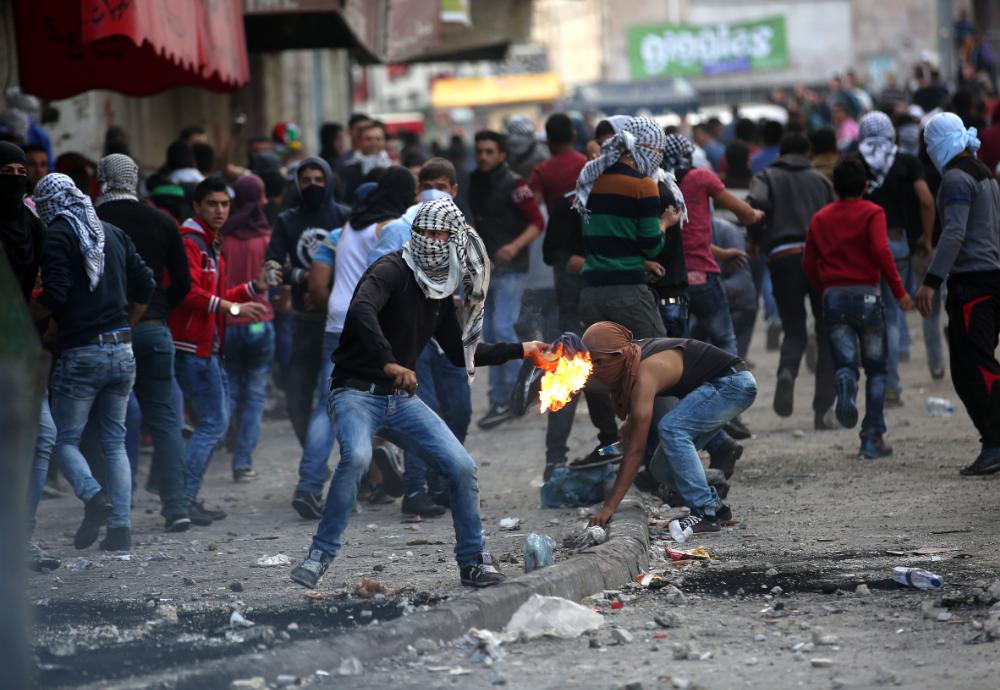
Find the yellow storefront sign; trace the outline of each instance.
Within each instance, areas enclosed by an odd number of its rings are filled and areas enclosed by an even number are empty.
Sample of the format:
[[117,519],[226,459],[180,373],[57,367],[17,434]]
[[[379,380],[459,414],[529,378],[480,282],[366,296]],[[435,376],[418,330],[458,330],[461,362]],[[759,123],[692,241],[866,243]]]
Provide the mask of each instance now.
[[559,99],[562,95],[562,86],[558,74],[551,72],[536,73],[469,78],[446,78],[435,80],[432,86],[432,106],[436,108],[451,108],[499,105],[517,103],[550,102]]

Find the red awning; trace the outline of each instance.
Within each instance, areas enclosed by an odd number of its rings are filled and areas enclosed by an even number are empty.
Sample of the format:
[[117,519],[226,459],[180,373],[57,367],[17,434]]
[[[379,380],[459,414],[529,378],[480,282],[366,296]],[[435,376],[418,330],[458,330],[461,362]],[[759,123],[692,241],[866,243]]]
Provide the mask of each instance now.
[[235,90],[248,81],[249,71],[240,0],[30,0],[16,3],[17,35],[21,89],[26,92],[47,99],[62,99],[93,89],[107,89],[133,96],[145,96],[178,86],[195,86],[219,92]]

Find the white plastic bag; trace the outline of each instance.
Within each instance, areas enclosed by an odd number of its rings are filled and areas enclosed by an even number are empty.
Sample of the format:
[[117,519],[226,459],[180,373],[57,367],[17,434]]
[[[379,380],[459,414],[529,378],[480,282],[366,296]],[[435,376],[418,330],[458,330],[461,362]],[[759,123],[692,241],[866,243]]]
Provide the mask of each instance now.
[[528,640],[544,636],[548,636],[566,639],[573,639],[588,631],[600,628],[604,621],[603,616],[582,605],[561,597],[543,596],[535,594],[514,613],[506,628],[507,632]]

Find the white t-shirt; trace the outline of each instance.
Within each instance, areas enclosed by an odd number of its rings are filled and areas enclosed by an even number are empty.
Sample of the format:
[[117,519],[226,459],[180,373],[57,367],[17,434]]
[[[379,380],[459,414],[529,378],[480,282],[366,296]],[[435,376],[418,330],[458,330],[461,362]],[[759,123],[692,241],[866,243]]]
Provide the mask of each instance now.
[[343,331],[347,312],[356,287],[368,265],[368,255],[377,242],[376,227],[374,223],[361,230],[354,230],[348,221],[344,226],[337,244],[335,260],[334,283],[328,303],[328,315],[325,331],[339,333]]

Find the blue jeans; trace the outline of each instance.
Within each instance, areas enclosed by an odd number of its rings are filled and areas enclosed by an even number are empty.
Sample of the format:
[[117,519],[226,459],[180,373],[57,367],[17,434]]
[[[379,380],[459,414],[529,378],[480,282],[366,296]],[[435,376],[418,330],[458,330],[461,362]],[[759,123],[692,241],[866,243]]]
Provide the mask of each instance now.
[[689,334],[689,321],[688,306],[686,301],[671,303],[667,303],[661,298],[658,302],[658,306],[667,337],[678,338],[686,338]]
[[[460,443],[464,443],[471,419],[471,393],[466,370],[451,363],[435,341],[431,341],[425,346],[416,363],[418,386],[417,395],[428,407],[439,415]],[[446,483],[433,466],[428,463],[421,452],[408,452],[405,456],[403,484],[407,495],[427,490],[433,493],[442,493],[447,491]]]
[[205,472],[216,447],[224,438],[229,424],[229,400],[227,376],[217,354],[205,359],[191,354],[178,352],[175,358],[177,379],[195,421],[194,431],[188,441],[185,452],[185,462],[187,474],[185,492],[189,501],[194,502],[200,490]]
[[249,469],[252,465],[252,454],[257,444],[267,393],[268,382],[275,349],[274,330],[271,321],[240,326],[230,326],[226,328],[225,350],[225,367],[229,385],[229,417],[235,421],[236,429],[232,463],[233,469]]
[[688,290],[689,304],[688,309],[691,316],[697,319],[699,329],[706,334],[705,341],[733,355],[737,354],[737,343],[732,319],[720,274],[716,273],[708,273],[705,285],[689,285]]
[[[503,273],[492,277],[490,284],[485,307],[485,315],[483,335],[487,342],[519,342],[515,327],[519,316],[526,278],[526,274],[518,273]],[[492,405],[506,404],[516,381],[520,366],[519,359],[504,364],[490,367],[489,374],[489,400]]]
[[131,472],[125,448],[125,421],[129,395],[134,384],[136,364],[131,345],[125,343],[80,346],[63,351],[60,355],[53,374],[50,400],[52,416],[57,432],[54,454],[77,497],[86,503],[102,490],[102,486],[93,476],[79,446],[84,429],[93,408],[99,432],[101,450],[107,464],[106,491],[114,508],[107,524],[111,527],[128,527],[131,497]]
[[337,418],[336,433],[341,456],[331,482],[322,518],[310,549],[319,549],[332,556],[338,553],[342,545],[341,538],[355,503],[359,484],[369,468],[372,455],[372,439],[376,434],[398,445],[410,453],[419,452],[443,474],[448,483],[456,542],[455,553],[459,566],[473,564],[484,550],[480,512],[479,489],[476,464],[442,419],[417,397],[404,394],[377,395],[346,388],[337,388],[330,393],[330,406]]
[[[296,490],[321,495],[329,472],[329,460],[335,441],[335,421],[328,411],[326,404],[319,404],[314,407],[309,421],[304,449],[299,465],[299,481]],[[316,386],[316,395],[321,400],[328,399],[330,388],[330,379],[334,366],[331,358],[332,354],[339,346],[341,333],[325,332],[322,351],[322,363]]]
[[[887,368],[886,389],[899,394],[902,390],[898,371],[901,340],[901,322],[904,315],[899,303],[892,294],[887,281],[883,279],[881,283],[882,303],[884,311],[886,340],[887,346]],[[898,240],[889,239],[889,246],[894,259],[897,271],[905,284],[909,272],[910,258],[908,242],[905,236]]]
[[860,377],[858,366],[858,341],[861,345],[861,360],[866,376],[866,395],[865,412],[860,434],[862,438],[880,436],[885,433],[884,406],[886,383],[886,321],[881,298],[877,295],[851,293],[833,288],[825,292],[823,300],[823,316],[826,326],[837,380],[847,376],[856,383]]
[[[106,484],[108,468],[100,443],[100,418],[96,408],[92,408],[90,417],[82,435],[79,447],[89,466],[92,476],[102,485]],[[133,391],[128,396],[125,423],[125,448],[130,470],[133,493],[136,486],[141,438],[141,429],[143,420],[139,404]],[[136,377],[138,381],[138,356]],[[135,344],[133,340],[133,352],[135,355]]]
[[659,419],[655,427],[660,443],[650,462],[649,469],[656,479],[673,487],[686,506],[695,512],[714,517],[720,501],[714,487],[709,486],[698,452],[716,438],[723,426],[751,406],[756,397],[757,389],[756,381],[748,370],[723,375],[706,382],[681,399],[677,405]]
[[39,421],[39,428],[29,481],[28,503],[29,513],[29,530],[33,531],[36,521],[37,508],[41,499],[48,472],[50,458],[57,439],[57,432],[52,416],[47,391],[43,396]]

